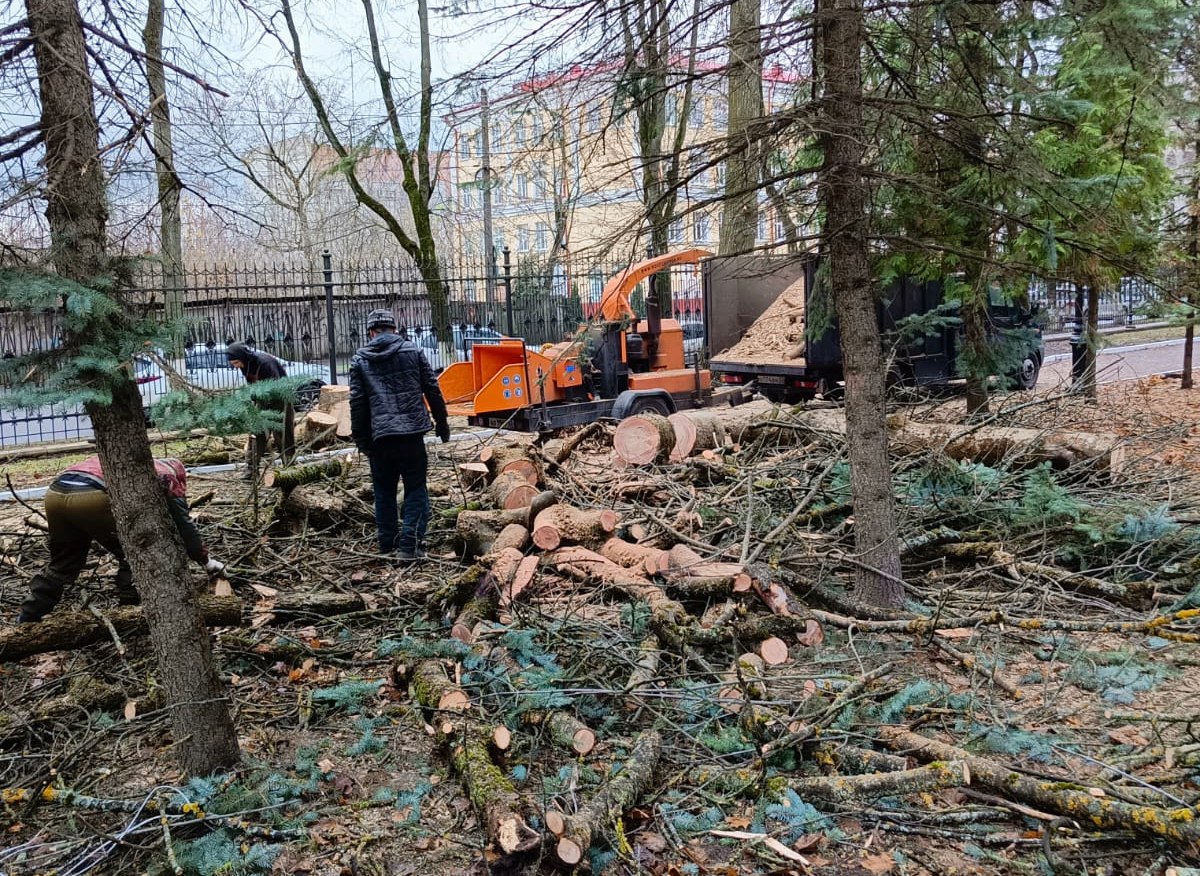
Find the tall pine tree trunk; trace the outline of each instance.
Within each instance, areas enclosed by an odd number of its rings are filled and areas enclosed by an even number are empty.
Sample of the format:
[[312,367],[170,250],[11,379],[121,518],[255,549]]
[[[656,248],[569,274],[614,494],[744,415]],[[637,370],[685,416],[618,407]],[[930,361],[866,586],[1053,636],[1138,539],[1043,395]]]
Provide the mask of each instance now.
[[172,348],[169,352],[171,359],[180,360],[184,357],[182,258],[182,241],[180,203],[182,185],[175,168],[172,127],[163,60],[164,0],[149,0],[143,35],[146,57],[145,61],[152,126],[152,137],[160,214],[160,249],[166,316],[171,326]]
[[[194,603],[183,545],[168,511],[166,497],[155,472],[138,390],[128,376],[95,374],[93,380],[112,389],[111,404],[88,403],[120,539],[133,572],[135,586],[143,598],[160,680],[166,694],[180,763],[189,773],[207,774],[239,760],[236,735],[222,687],[214,669],[208,634]],[[75,0],[25,0],[37,67],[45,150],[47,215],[54,268],[63,278],[92,286],[106,273],[106,209],[97,120],[80,13]],[[119,312],[107,329],[120,330],[126,314]],[[67,351],[91,338],[67,337]]]
[[1200,138],[1193,145],[1193,172],[1191,190],[1191,201],[1188,207],[1188,257],[1184,283],[1187,314],[1181,381],[1181,389],[1193,389],[1193,351],[1196,316],[1194,306],[1197,302],[1197,284],[1200,279]]
[[727,151],[725,195],[721,220],[719,251],[722,256],[753,250],[757,231],[759,150],[755,140],[750,135],[751,126],[762,118],[764,113],[762,90],[763,57],[761,42],[761,13],[760,0],[732,0],[730,6],[727,135]]
[[820,0],[816,20],[819,33],[824,90],[821,102],[823,120],[825,164],[820,187],[826,218],[824,241],[840,333],[846,385],[846,424],[857,560],[856,586],[859,597],[874,605],[900,607],[904,597],[894,513],[885,403],[885,366],[876,310],[876,296],[869,266],[867,228],[867,187],[862,171],[865,137],[861,64],[863,13],[861,0]]
[[1099,342],[1098,321],[1099,297],[1099,284],[1096,278],[1092,277],[1087,282],[1086,305],[1085,345],[1083,369],[1079,389],[1088,399],[1095,400],[1097,396],[1097,358]]

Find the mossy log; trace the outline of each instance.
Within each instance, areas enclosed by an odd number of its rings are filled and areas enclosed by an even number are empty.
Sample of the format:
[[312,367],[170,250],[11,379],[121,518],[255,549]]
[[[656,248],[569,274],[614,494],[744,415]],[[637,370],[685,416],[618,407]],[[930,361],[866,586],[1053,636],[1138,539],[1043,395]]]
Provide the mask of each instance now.
[[841,742],[823,742],[812,746],[808,757],[824,770],[829,773],[841,772],[847,774],[882,773],[903,771],[915,766],[915,761],[908,758],[851,745]]
[[807,778],[789,781],[789,786],[804,799],[816,799],[832,803],[841,803],[926,792],[970,785],[971,772],[962,760],[932,762],[925,766],[893,772]]
[[667,462],[675,444],[675,432],[671,423],[664,417],[658,414],[648,412],[627,417],[618,424],[613,436],[613,447],[616,454],[623,462],[632,465],[642,465]]
[[502,530],[510,524],[527,524],[528,511],[523,508],[505,510],[464,510],[457,515],[456,526],[456,541],[463,554],[470,560],[487,554]]
[[341,477],[347,470],[346,462],[340,459],[310,464],[270,470],[264,475],[263,482],[265,486],[277,488],[286,493],[301,485]]
[[589,511],[579,510],[569,505],[555,504],[542,511],[533,522],[532,537],[534,544],[542,550],[553,550],[562,545],[598,546],[611,537],[619,521],[617,513],[609,509]]
[[593,839],[614,824],[624,811],[635,804],[650,788],[661,757],[662,739],[657,731],[647,730],[638,735],[620,771],[597,790],[575,815],[566,818],[556,849],[557,856],[565,864],[572,866],[579,864],[583,856],[592,845]]
[[584,723],[569,713],[557,711],[529,712],[522,715],[522,721],[527,724],[541,727],[546,730],[551,741],[560,747],[568,749],[581,756],[590,753],[596,745],[596,734]]
[[[0,631],[0,662],[17,660],[31,655],[65,649],[74,649],[110,640],[110,632],[98,617],[89,612],[67,611],[54,611],[38,623],[23,624]],[[204,597],[196,601],[206,626],[239,626],[243,621],[243,602],[233,597]],[[121,637],[145,634],[148,628],[141,607],[134,606],[105,610],[104,615]]]
[[361,596],[355,593],[281,593],[271,599],[270,611],[278,619],[313,617],[330,617],[368,610],[368,606]]
[[961,761],[967,766],[973,782],[1025,804],[1064,815],[1092,828],[1131,831],[1188,846],[1200,842],[1200,818],[1195,809],[1186,807],[1170,809],[1127,803],[1107,796],[1095,797],[1087,787],[1066,780],[1051,781],[1029,777],[990,759],[973,756],[958,748],[914,733],[902,727],[883,727],[879,739],[892,750],[914,755],[922,760]]
[[[465,698],[465,693],[447,677],[439,661],[425,660],[417,664],[413,671],[410,684],[416,701],[424,708],[437,713],[454,727],[451,734],[438,734],[450,745],[452,763],[481,819],[485,825],[489,839],[502,854],[511,855],[531,850],[540,844],[542,838],[530,828],[520,813],[523,808],[521,799],[514,786],[491,758],[492,725],[484,725],[472,716],[469,703],[465,709],[459,705]],[[444,703],[455,703],[455,707],[446,709]]]

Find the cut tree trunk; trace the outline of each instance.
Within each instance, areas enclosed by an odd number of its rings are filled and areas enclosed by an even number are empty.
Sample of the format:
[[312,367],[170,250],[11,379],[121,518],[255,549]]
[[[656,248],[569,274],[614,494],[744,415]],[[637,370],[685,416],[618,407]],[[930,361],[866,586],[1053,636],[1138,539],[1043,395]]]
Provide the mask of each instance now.
[[720,419],[714,412],[681,412],[669,415],[668,419],[674,429],[675,442],[669,458],[673,462],[679,462],[698,452],[715,449],[724,445],[725,431]]
[[663,630],[685,622],[689,615],[685,608],[678,602],[668,597],[664,591],[634,570],[625,569],[597,553],[582,547],[573,546],[558,549],[551,556],[551,561],[557,569],[578,580],[587,581],[597,581],[616,588],[627,596],[645,601],[650,607],[654,623]]
[[515,549],[519,552],[523,552],[529,543],[530,534],[528,529],[520,523],[512,523],[505,526],[493,541],[490,551],[497,552],[509,548]]
[[522,719],[525,723],[542,727],[548,732],[550,740],[559,746],[568,749],[581,756],[589,754],[596,744],[596,733],[575,717],[565,712],[553,711],[551,712],[530,712],[523,715]]
[[667,462],[675,443],[675,432],[671,423],[663,416],[653,413],[644,413],[625,418],[618,425],[614,433],[613,442],[614,451],[621,460],[630,465],[641,465]]
[[486,486],[490,473],[488,467],[483,462],[469,462],[458,465],[457,469],[464,489],[469,490],[475,490]]
[[569,866],[577,865],[592,844],[594,838],[606,830],[619,819],[624,811],[635,804],[652,786],[653,777],[661,756],[661,737],[656,731],[648,730],[638,735],[620,772],[599,788],[574,816],[566,818],[556,850],[559,859]]
[[568,505],[556,504],[541,512],[534,522],[532,533],[533,543],[543,550],[553,550],[562,545],[577,544],[588,546],[598,545],[608,540],[616,529],[620,517],[613,510],[582,511]]
[[[455,708],[445,715],[453,727],[453,734],[439,734],[451,744],[452,762],[486,828],[489,839],[503,854],[510,855],[531,850],[540,843],[541,837],[529,827],[520,813],[523,807],[520,795],[502,770],[492,761],[489,750],[492,737],[490,725],[486,727],[471,716],[469,709]],[[447,678],[440,663],[435,660],[426,660],[415,666],[411,684],[416,701],[426,709],[445,712],[441,704],[449,701],[460,702],[459,695],[465,698],[465,694]]]
[[[1048,461],[1056,470],[1089,463],[1117,478],[1125,465],[1125,449],[1116,435],[1062,430],[1039,430],[1011,427],[921,423],[894,416],[889,422],[892,452],[903,455],[924,453],[934,449],[952,458],[989,464],[1005,463],[1020,466],[1035,466]],[[800,431],[830,437],[839,442],[846,440],[846,421],[841,412],[833,410],[796,411],[794,421]]]
[[528,513],[523,507],[509,510],[496,511],[492,510],[472,511],[464,510],[458,514],[456,522],[456,535],[458,543],[466,557],[470,559],[484,555],[489,552],[496,539],[506,526],[513,524],[526,525]]
[[883,727],[880,732],[880,740],[893,750],[912,754],[924,760],[960,761],[967,767],[974,783],[1037,808],[1056,812],[1093,827],[1114,830],[1127,830],[1186,845],[1200,842],[1200,822],[1192,808],[1182,808],[1170,810],[1128,803],[1107,796],[1095,797],[1087,787],[1066,781],[1052,781],[1032,778],[987,758],[975,757],[956,747],[930,739],[900,727]]
[[657,573],[662,558],[667,552],[659,548],[628,542],[615,537],[607,539],[598,551],[601,555],[625,568],[652,575]]
[[300,435],[297,437],[312,449],[318,449],[334,443],[337,437],[338,420],[336,415],[317,410],[311,410],[306,414],[301,422]]
[[500,446],[489,446],[482,449],[479,455],[479,461],[486,465],[493,479],[497,478],[506,473],[520,474],[529,484],[536,486],[542,482],[541,468],[533,455],[532,449],[523,445],[502,445]]
[[343,476],[348,469],[345,460],[339,459],[288,468],[270,470],[264,475],[263,482],[265,486],[278,488],[285,493],[301,485]]
[[[111,635],[107,627],[92,612],[54,611],[38,623],[20,625],[0,631],[0,661],[15,661],[31,655],[52,651],[74,649],[111,639]],[[243,602],[233,597],[200,597],[195,604],[205,626],[237,626],[242,624]],[[104,611],[103,615],[121,637],[145,634],[148,628],[142,607],[120,607]]]
[[540,491],[520,473],[510,472],[499,475],[492,483],[489,488],[488,493],[492,502],[496,507],[507,510],[522,508],[527,508]]
[[313,529],[327,529],[337,526],[345,520],[350,503],[344,498],[330,494],[316,485],[311,483],[297,486],[288,493],[276,509],[277,516],[304,521]]
[[338,439],[348,439],[352,437],[352,431],[349,398],[350,390],[348,386],[340,385],[326,385],[321,388],[317,406],[319,411],[333,416],[336,420],[335,434]]

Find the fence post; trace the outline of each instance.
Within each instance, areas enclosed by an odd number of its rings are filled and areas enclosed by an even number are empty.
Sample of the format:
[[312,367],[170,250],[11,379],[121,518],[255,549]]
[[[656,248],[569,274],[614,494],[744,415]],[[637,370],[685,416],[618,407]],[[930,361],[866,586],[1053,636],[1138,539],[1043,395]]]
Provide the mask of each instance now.
[[514,322],[512,296],[511,253],[507,244],[503,250],[504,289],[507,332],[510,337],[514,336]]
[[330,385],[337,385],[337,357],[335,323],[334,325],[333,275],[331,253],[326,249],[322,254],[324,287],[327,324],[327,340],[330,371]]

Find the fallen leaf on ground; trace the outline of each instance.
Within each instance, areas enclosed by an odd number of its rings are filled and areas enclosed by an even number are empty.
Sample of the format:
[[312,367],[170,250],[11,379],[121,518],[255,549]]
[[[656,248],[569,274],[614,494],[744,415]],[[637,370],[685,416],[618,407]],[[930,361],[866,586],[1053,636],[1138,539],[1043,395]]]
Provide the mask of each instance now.
[[872,855],[864,855],[860,861],[861,866],[873,874],[883,874],[891,872],[895,866],[895,861],[893,856],[889,853],[879,853]]
[[1138,728],[1132,725],[1126,725],[1109,731],[1108,736],[1109,740],[1116,744],[1127,745],[1142,747],[1149,745],[1149,740],[1141,734]]

